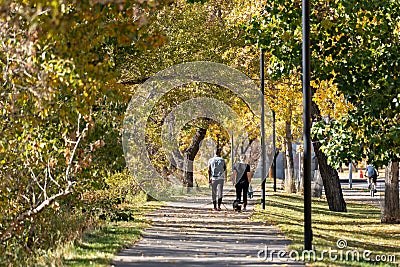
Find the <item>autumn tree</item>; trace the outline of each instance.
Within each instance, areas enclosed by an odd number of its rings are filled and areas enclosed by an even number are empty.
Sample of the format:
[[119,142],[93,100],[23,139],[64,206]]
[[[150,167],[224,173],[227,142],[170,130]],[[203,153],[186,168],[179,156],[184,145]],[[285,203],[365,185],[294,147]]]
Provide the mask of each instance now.
[[[395,0],[384,3],[377,1],[370,2],[356,1],[335,1],[323,2],[313,2],[312,14],[311,35],[312,53],[313,61],[312,66],[314,79],[329,81],[331,78],[338,89],[355,108],[346,116],[338,120],[332,121],[328,129],[338,129],[325,136],[335,141],[323,148],[327,156],[338,161],[349,160],[364,157],[378,166],[392,162],[396,163],[398,151],[395,135],[398,101],[398,52],[395,48],[399,42],[399,27],[397,22],[399,17],[399,5]],[[265,29],[258,40],[274,44],[276,54],[278,70],[276,74],[280,75],[287,72],[287,62],[291,66],[298,66],[300,62],[300,56],[292,57],[298,55],[301,47],[299,2],[289,3],[288,9],[281,5],[267,6],[265,19],[268,23],[255,19],[249,28],[249,34],[254,29]],[[291,14],[289,18],[281,17],[277,19],[269,16],[271,10],[277,10],[283,14]],[[385,201],[399,202],[394,198],[388,195]],[[317,107],[313,110],[318,111]]]
[[[257,16],[253,16],[248,22],[245,27],[248,40],[252,43],[264,48],[266,52],[271,55],[270,73],[270,77],[277,78],[287,76],[294,71],[298,71],[301,65],[301,24],[301,1],[288,1],[278,2],[274,1],[272,2],[266,2],[263,8],[263,13]],[[336,171],[326,163],[327,161],[326,156],[320,152],[318,144],[314,142],[314,149],[317,155],[322,178],[324,183],[325,191],[330,209],[334,211],[346,211],[346,207],[340,187],[339,177]],[[314,105],[313,116],[317,121],[321,119],[320,113],[318,107]],[[324,3],[314,3],[313,16],[319,16],[319,5],[324,5]],[[314,78],[319,71],[313,69]]]
[[294,167],[293,145],[297,143],[301,136],[301,130],[302,126],[301,117],[302,112],[301,105],[302,100],[301,95],[301,85],[297,77],[299,74],[294,73],[288,78],[284,78],[274,81],[272,80],[267,82],[266,97],[268,103],[272,110],[274,110],[276,115],[277,135],[278,138],[277,147],[281,146],[285,156],[285,164],[287,172],[285,174],[285,184],[284,184],[286,192],[291,193],[295,193],[297,189],[297,186]]
[[[150,11],[167,1],[152,2],[98,1],[80,1],[2,1],[0,8],[0,60],[0,66],[2,71],[0,101],[1,119],[0,158],[0,188],[2,213],[0,217],[0,255],[16,255],[12,253],[5,253],[5,249],[12,250],[20,245],[29,251],[44,244],[44,240],[39,244],[31,241],[47,231],[41,231],[40,227],[50,227],[51,220],[40,219],[41,214],[50,214],[48,218],[67,218],[63,211],[72,211],[80,196],[75,192],[89,192],[101,186],[101,176],[107,174],[111,163],[116,170],[123,168],[122,149],[119,157],[109,160],[103,156],[101,160],[95,157],[96,152],[105,148],[112,150],[112,136],[118,136],[119,132],[111,129],[96,133],[92,131],[102,124],[106,127],[111,127],[120,120],[118,112],[113,113],[113,106],[126,101],[125,95],[118,84],[117,60],[128,46],[139,50],[162,38],[157,35],[145,34],[144,30],[150,21]],[[106,124],[101,115],[113,115]],[[67,202],[63,199],[74,194]],[[51,237],[63,239],[56,234]],[[105,139],[111,142],[105,145]]]
[[[139,85],[159,71],[182,62],[199,61],[207,61],[224,63],[236,67],[247,74],[254,75],[253,70],[249,71],[249,66],[258,60],[254,57],[247,58],[250,52],[243,49],[245,41],[243,34],[239,27],[227,24],[226,17],[232,8],[222,1],[213,1],[190,3],[180,1],[175,4],[164,8],[157,16],[157,22],[150,27],[149,32],[162,32],[167,38],[163,46],[134,53],[128,57],[128,64],[124,67],[123,84]],[[245,123],[252,124],[249,131],[252,141],[256,139],[255,133],[256,126],[253,115],[245,114],[251,112],[240,100],[227,89],[216,86],[195,84],[191,84],[184,87],[174,89],[166,94],[154,109],[148,124],[147,139],[148,152],[159,172],[167,177],[171,172],[175,172],[174,167],[170,165],[163,151],[160,137],[161,127],[167,115],[176,107],[185,101],[199,97],[206,97],[219,100],[229,105],[244,118],[248,118]],[[212,136],[216,143],[222,146],[225,142],[225,137],[212,134],[218,127],[214,128],[203,121],[197,121],[199,127],[194,126],[184,129],[187,138],[181,137],[185,142],[181,150],[174,153],[176,157],[172,165],[180,165],[177,163],[186,161],[182,157],[189,159],[190,165],[196,156],[200,143],[206,135]],[[193,186],[193,173],[185,172],[181,178],[186,185]],[[187,170],[193,169],[185,165]],[[237,50],[243,53],[237,54]]]

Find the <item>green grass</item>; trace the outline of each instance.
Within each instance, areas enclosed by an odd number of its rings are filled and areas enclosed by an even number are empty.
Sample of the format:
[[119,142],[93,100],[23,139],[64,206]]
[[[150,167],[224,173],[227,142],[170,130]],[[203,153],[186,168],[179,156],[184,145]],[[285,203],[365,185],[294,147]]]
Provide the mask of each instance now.
[[163,205],[159,202],[152,201],[144,203],[140,202],[123,206],[124,210],[129,209],[134,216],[134,220],[126,222],[124,221],[115,222],[105,221],[95,229],[86,232],[81,239],[70,246],[63,249],[62,264],[64,266],[72,266],[76,267],[81,266],[109,266],[115,254],[122,249],[132,244],[141,238],[141,234],[144,229],[151,225],[144,215]]
[[[400,225],[388,225],[380,223],[380,210],[376,207],[368,205],[353,203],[347,203],[348,213],[330,212],[325,200],[313,199],[312,208],[313,245],[318,257],[323,250],[343,250],[343,261],[331,259],[326,252],[323,260],[313,261],[308,262],[313,266],[399,266],[400,264]],[[303,246],[304,239],[303,224],[303,196],[299,195],[292,195],[281,193],[277,193],[266,197],[266,210],[261,210],[259,204],[252,219],[256,221],[260,221],[269,223],[278,227],[286,237],[293,241],[288,251],[295,250],[301,253]],[[372,252],[368,257],[372,259],[378,255],[395,256],[396,263],[385,263],[369,262],[363,259],[363,253],[368,250]],[[358,250],[360,254],[360,260],[352,260],[351,254],[348,258],[350,259],[346,262],[346,252],[351,250]],[[347,247],[340,249],[337,246],[337,241],[341,239],[347,241]],[[340,260],[340,252],[332,252],[332,258],[336,255]]]

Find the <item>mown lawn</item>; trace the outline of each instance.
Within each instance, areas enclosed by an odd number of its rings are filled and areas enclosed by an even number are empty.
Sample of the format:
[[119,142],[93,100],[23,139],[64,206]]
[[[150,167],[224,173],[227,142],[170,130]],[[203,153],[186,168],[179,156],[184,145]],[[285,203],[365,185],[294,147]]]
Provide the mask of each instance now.
[[71,266],[75,267],[86,266],[110,266],[110,265],[115,254],[122,249],[132,244],[141,238],[141,234],[144,229],[150,226],[150,222],[143,216],[161,206],[161,202],[152,201],[152,202],[130,204],[124,206],[124,210],[129,209],[134,218],[133,220],[127,221],[117,221],[113,222],[109,221],[104,221],[97,229],[93,229],[84,234],[81,240],[63,250],[62,262],[64,266]]
[[[316,261],[311,253],[311,261],[306,260],[313,266],[400,266],[400,225],[388,225],[380,223],[380,212],[379,208],[368,205],[353,203],[347,203],[348,213],[330,212],[326,200],[313,199],[312,208],[313,245],[316,252]],[[275,193],[266,197],[266,209],[262,210],[258,204],[252,219],[256,221],[262,221],[277,226],[285,236],[292,240],[292,244],[289,248],[289,252],[296,250],[301,258],[304,239],[303,224],[303,196],[299,195],[291,195],[283,193]],[[386,262],[378,262],[379,258],[386,259]],[[292,253],[293,258],[297,257],[296,251]],[[310,258],[306,252],[306,259]],[[322,254],[323,250],[327,251]],[[356,256],[358,251],[359,257]],[[392,263],[394,259],[396,263]]]

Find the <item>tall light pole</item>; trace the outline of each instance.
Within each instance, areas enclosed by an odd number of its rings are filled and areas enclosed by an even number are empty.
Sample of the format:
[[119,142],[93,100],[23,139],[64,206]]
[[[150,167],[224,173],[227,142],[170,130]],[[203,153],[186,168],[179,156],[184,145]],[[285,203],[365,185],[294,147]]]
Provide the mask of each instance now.
[[265,209],[265,200],[266,168],[266,164],[265,157],[266,159],[265,142],[265,138],[264,117],[264,112],[265,114],[264,105],[264,52],[262,48],[260,50],[260,84],[261,98],[260,102],[261,108],[261,128],[260,126],[261,134],[261,163],[262,161],[261,170],[261,174],[262,200],[261,198],[262,204],[262,208]]
[[303,27],[302,32],[303,32],[302,55],[302,73],[303,101],[303,112],[304,132],[303,136],[304,142],[304,158],[303,162],[304,166],[304,240],[304,250],[312,250],[312,237],[311,214],[311,155],[312,151],[311,144],[311,135],[310,131],[311,127],[311,99],[310,76],[310,10],[310,0],[302,0],[302,21]]
[[233,178],[234,164],[234,142],[233,131],[230,132],[231,136],[231,172],[232,182],[233,180],[234,176]]
[[273,154],[274,152],[273,159],[272,167],[273,181],[273,189],[275,193],[277,189],[276,178],[276,157],[276,122],[275,111],[272,111],[273,123]]

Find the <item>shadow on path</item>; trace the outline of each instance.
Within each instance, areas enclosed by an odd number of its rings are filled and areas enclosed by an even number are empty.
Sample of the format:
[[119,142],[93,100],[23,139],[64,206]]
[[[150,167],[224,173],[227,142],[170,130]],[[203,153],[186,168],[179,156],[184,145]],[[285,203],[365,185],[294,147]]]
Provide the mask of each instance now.
[[[131,247],[123,250],[114,257],[113,266],[235,266],[275,266],[279,265],[292,266],[305,266],[299,262],[294,262],[286,258],[282,259],[278,258],[278,251],[287,250],[287,246],[290,242],[281,235],[275,227],[260,224],[250,220],[254,205],[254,200],[249,201],[248,211],[242,212],[233,212],[231,204],[234,198],[233,192],[228,189],[224,199],[225,204],[222,211],[212,211],[212,205],[209,200],[209,196],[197,197],[181,201],[174,202],[151,213],[147,216],[152,220],[152,227],[145,231],[141,240]],[[267,254],[261,253],[260,251],[267,250]],[[260,260],[259,255],[264,258]]]

